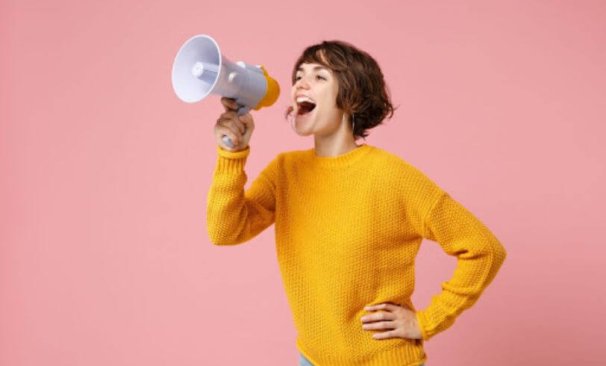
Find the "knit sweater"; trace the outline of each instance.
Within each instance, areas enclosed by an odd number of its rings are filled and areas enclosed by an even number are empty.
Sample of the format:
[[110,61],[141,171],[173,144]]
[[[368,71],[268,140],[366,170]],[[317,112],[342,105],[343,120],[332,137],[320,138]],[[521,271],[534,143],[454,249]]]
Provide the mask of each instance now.
[[[296,348],[316,366],[366,366],[421,365],[426,359],[422,343],[452,325],[458,315],[475,303],[481,293],[493,279],[506,256],[505,250],[489,229],[471,213],[419,170],[401,158],[379,148],[365,144],[336,157],[317,156],[314,149],[281,153],[267,165],[246,190],[247,177],[244,168],[251,147],[233,153],[218,147],[218,159],[207,201],[207,226],[211,242],[217,245],[236,245],[250,240],[270,225],[275,224],[275,242],[280,273],[297,332]],[[452,278],[442,284],[442,292],[433,297],[428,307],[417,311],[411,300],[415,282],[415,258],[423,238],[439,243],[444,252],[457,258],[457,266]],[[376,332],[362,329],[361,317],[368,314],[364,306],[385,302],[395,303],[416,312],[423,339],[419,340],[397,338],[377,340],[371,337]]]

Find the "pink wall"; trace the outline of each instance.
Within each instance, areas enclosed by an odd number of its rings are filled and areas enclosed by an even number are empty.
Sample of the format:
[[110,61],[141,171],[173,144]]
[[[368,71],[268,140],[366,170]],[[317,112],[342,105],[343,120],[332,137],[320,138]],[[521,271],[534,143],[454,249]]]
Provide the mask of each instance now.
[[[229,58],[265,65],[287,91],[291,66],[304,47],[324,39],[344,39],[371,53],[381,64],[399,109],[393,119],[373,132],[367,142],[393,152],[419,167],[484,221],[508,248],[508,260],[475,308],[462,315],[453,328],[426,343],[431,365],[603,365],[606,316],[604,221],[606,148],[606,6],[604,1],[481,1],[435,2],[375,0],[365,5],[312,0],[290,4],[284,1],[130,1],[3,1],[0,7],[0,366],[66,365],[296,365],[295,335],[275,259],[272,228],[246,245],[229,248],[211,246],[205,230],[205,199],[216,157],[212,126],[222,110],[217,96],[192,106],[178,101],[171,88],[170,72],[174,55],[183,41],[197,33],[213,34]],[[283,93],[275,107],[257,112],[248,171],[252,178],[280,151],[312,147],[313,140],[296,137],[282,117],[289,93]],[[451,275],[455,262],[429,241],[420,252],[416,304],[423,308]]]

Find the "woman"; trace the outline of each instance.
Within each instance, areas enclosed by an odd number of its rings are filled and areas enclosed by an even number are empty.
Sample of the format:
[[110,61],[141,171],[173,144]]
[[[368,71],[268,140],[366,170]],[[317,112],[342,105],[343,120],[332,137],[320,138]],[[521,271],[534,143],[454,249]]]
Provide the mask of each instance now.
[[[286,113],[296,133],[302,136],[314,136],[314,149],[281,153],[259,174],[246,191],[245,163],[250,151],[249,143],[255,123],[250,113],[237,117],[235,101],[223,98],[222,102],[226,110],[217,121],[214,131],[218,144],[218,160],[208,198],[207,215],[208,231],[212,242],[218,245],[232,245],[246,242],[274,223],[277,255],[284,286],[298,335],[296,345],[301,355],[300,364],[320,366],[359,365],[422,365],[426,360],[422,343],[452,325],[456,317],[475,302],[497,273],[506,256],[504,248],[489,230],[472,214],[420,171],[402,159],[377,147],[355,142],[394,113],[380,67],[370,55],[345,42],[331,41],[308,47],[295,64],[292,77],[291,106]],[[414,261],[423,238],[438,242],[446,253],[457,257],[458,264],[453,276],[425,310],[416,310],[411,301],[414,284]],[[222,135],[228,135],[234,143],[233,149],[223,144]]]

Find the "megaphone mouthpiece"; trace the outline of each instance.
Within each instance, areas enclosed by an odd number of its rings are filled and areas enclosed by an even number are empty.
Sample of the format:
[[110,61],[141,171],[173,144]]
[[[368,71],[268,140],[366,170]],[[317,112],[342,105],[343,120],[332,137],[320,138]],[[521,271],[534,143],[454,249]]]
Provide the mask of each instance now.
[[270,77],[266,70],[263,66],[260,66],[261,70],[262,70],[267,83],[267,91],[263,98],[255,108],[255,110],[265,107],[273,105],[277,100],[279,96],[280,92],[280,88],[278,83],[274,79]]

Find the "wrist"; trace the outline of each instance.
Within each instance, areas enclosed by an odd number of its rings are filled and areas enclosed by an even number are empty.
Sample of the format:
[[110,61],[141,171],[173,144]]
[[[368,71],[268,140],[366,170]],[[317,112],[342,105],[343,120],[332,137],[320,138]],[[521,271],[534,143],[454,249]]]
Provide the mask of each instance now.
[[219,156],[230,159],[240,159],[244,158],[248,156],[250,152],[250,147],[247,145],[246,147],[236,150],[228,150],[220,146],[217,147],[217,151]]

